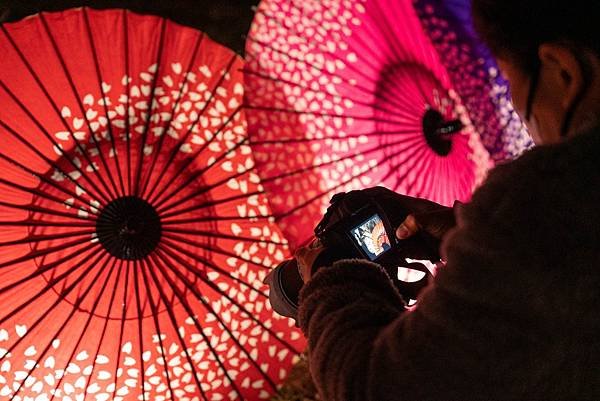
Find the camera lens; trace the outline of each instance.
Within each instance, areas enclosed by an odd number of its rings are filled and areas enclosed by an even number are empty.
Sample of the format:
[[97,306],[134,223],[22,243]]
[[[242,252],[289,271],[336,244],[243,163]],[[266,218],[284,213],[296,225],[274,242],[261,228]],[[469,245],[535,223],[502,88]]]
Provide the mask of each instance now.
[[297,315],[299,300],[298,302],[299,293],[304,283],[299,273],[297,264],[295,259],[290,259],[281,263],[271,271],[265,279],[265,283],[270,286],[269,300],[274,311],[284,316],[290,317],[295,319]]

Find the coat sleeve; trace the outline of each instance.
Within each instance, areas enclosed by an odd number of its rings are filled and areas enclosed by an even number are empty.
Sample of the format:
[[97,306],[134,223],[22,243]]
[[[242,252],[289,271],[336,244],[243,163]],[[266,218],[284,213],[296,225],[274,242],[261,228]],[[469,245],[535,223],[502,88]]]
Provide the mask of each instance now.
[[[526,366],[539,358],[542,331],[539,319],[547,310],[535,311],[536,303],[530,307],[522,300],[542,296],[543,288],[535,285],[537,272],[525,264],[534,264],[521,238],[515,235],[514,224],[522,224],[526,214],[534,206],[527,204],[529,196],[514,197],[501,183],[505,181],[497,173],[489,186],[478,193],[471,204],[465,206],[456,229],[446,236],[442,250],[448,263],[420,294],[417,309],[406,311],[401,298],[382,268],[370,262],[355,260],[340,261],[329,268],[322,268],[302,290],[299,323],[309,341],[309,363],[314,382],[325,401],[371,401],[445,399],[495,399],[494,390],[502,386],[505,398],[520,397],[532,383],[523,383],[520,374],[535,366]],[[513,191],[536,190],[522,180],[510,183]]]

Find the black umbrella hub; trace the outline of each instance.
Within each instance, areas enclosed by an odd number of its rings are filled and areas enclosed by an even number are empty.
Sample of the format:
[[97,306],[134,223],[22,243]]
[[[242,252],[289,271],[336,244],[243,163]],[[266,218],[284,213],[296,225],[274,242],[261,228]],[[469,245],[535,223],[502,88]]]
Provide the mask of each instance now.
[[432,150],[441,156],[447,156],[450,152],[452,148],[452,143],[451,136],[456,133],[462,130],[464,127],[460,120],[453,120],[447,121],[439,111],[433,108],[428,108],[423,115],[422,120],[423,132],[427,143]]
[[160,218],[154,207],[146,201],[136,196],[125,196],[116,199],[109,203],[101,212],[96,224],[96,231],[99,241],[111,255],[120,259],[131,260],[142,259],[152,252],[158,245],[161,237],[161,223]]

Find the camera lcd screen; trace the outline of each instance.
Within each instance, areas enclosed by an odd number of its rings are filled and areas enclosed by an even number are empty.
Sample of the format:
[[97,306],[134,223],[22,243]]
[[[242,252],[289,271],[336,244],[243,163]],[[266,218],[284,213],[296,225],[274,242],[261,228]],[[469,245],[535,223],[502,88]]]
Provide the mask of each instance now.
[[358,225],[351,229],[351,237],[357,244],[370,260],[374,260],[391,248],[391,243],[389,239],[382,220],[378,214],[374,214],[362,222]]

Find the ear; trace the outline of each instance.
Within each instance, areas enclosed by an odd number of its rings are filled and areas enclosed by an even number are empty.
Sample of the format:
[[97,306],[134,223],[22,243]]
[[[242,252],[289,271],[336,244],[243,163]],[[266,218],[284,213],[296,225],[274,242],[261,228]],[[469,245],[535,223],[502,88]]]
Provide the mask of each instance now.
[[569,108],[583,89],[585,83],[584,72],[580,63],[571,49],[563,45],[552,43],[546,43],[539,47],[538,54],[543,68],[549,71],[553,86],[560,91],[562,99],[561,106],[565,109]]

